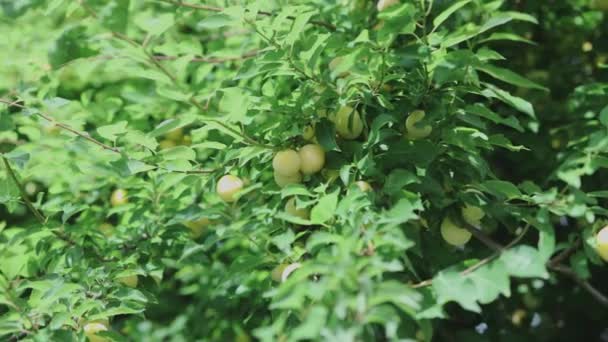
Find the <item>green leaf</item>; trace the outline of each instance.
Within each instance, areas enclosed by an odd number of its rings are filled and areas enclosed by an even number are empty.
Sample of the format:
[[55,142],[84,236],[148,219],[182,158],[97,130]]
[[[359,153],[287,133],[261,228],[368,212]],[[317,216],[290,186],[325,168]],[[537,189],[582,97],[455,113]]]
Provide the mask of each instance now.
[[531,278],[539,277],[545,279],[549,277],[545,265],[546,259],[540,254],[538,250],[530,246],[524,245],[520,245],[507,250],[501,254],[500,258],[505,264],[509,274],[516,277]]
[[324,118],[315,126],[315,135],[320,144],[324,149],[325,151],[340,150],[335,139],[336,133],[334,124]]
[[332,218],[336,210],[337,204],[338,203],[339,189],[331,193],[322,197],[316,205],[312,208],[311,213],[311,221],[314,224],[322,224],[326,222]]
[[433,21],[433,30],[434,30],[438,27],[445,21],[454,13],[464,6],[471,2],[471,0],[462,0],[453,4],[445,10],[438,15]]
[[530,117],[535,118],[535,113],[532,104],[525,100],[521,98],[512,95],[508,92],[498,88],[493,85],[487,83],[483,83],[487,88],[480,93],[488,98],[496,98],[518,110],[524,113],[529,115]]
[[197,23],[197,29],[215,29],[223,27],[232,25],[234,23],[234,19],[226,14],[218,13],[219,14],[214,14],[207,17]]
[[495,78],[514,85],[525,88],[540,89],[538,90],[548,91],[548,89],[525,78],[507,69],[506,69],[487,64],[483,65],[476,65],[475,68]]
[[106,5],[98,12],[98,17],[103,26],[111,31],[122,33],[126,33],[128,23],[129,15],[129,10],[130,0],[115,0],[113,1],[108,1]]
[[506,266],[500,259],[498,259],[485,266],[481,267],[470,274],[467,277],[473,281],[477,289],[476,294],[478,303],[487,304],[492,302],[500,296],[501,294],[507,297],[511,295],[510,288],[509,272],[508,274]]
[[147,13],[144,15],[137,16],[135,20],[135,24],[140,28],[149,34],[159,36],[174,25],[174,13],[164,13],[160,14],[156,13]]
[[96,51],[90,47],[86,31],[86,27],[82,26],[75,26],[73,27],[67,28],[55,42],[48,54],[49,62],[53,68],[57,68],[62,65],[70,61],[80,58],[90,57],[96,55]]
[[500,197],[504,196],[508,199],[511,199],[521,197],[522,195],[518,188],[513,184],[509,182],[505,181],[495,180],[491,180],[483,183],[480,185],[488,192]]
[[114,124],[98,127],[97,131],[100,136],[111,141],[115,141],[117,137],[126,133],[127,131],[127,127],[128,121],[121,121]]
[[477,303],[477,287],[471,278],[467,277],[463,277],[460,273],[454,270],[446,270],[438,273],[433,279],[432,285],[437,297],[437,303],[441,305],[452,301],[456,302],[465,309],[471,311],[479,313],[481,309]]

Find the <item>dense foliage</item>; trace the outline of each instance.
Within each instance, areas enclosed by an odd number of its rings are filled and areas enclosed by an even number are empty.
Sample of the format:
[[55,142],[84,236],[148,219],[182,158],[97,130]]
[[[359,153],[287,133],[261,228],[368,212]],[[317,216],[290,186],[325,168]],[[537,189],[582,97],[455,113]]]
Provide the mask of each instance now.
[[608,318],[608,229],[598,234],[607,221],[608,111],[608,3],[604,0],[399,0],[175,0],[0,0],[0,249],[0,340],[65,341],[252,341],[359,341],[382,340],[457,341],[547,341],[600,340]]

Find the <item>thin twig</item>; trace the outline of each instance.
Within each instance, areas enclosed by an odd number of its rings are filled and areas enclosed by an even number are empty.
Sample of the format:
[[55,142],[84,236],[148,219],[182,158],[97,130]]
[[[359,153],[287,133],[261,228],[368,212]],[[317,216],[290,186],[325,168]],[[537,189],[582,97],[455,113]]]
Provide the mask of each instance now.
[[[491,261],[500,256],[502,252],[511,248],[518,243],[526,234],[530,228],[531,224],[526,224],[523,231],[513,240],[508,244],[495,252],[489,256],[472,265],[460,273],[461,276],[465,276],[473,272],[484,265],[488,264]],[[417,288],[426,287],[432,285],[433,278],[411,285],[412,288]]]
[[[251,145],[257,146],[270,149],[274,149],[274,146],[266,145],[258,142],[254,139],[250,137],[244,132],[237,131],[220,120],[208,118],[204,118],[205,121],[213,122],[234,134],[242,137],[244,141]],[[157,60],[149,52],[142,48],[143,51],[154,66],[165,75],[170,78],[176,87],[181,88],[181,86],[176,76],[174,75]],[[203,113],[206,111],[206,107],[199,103],[192,95],[187,101]],[[114,33],[115,37],[126,41],[136,47],[141,47],[141,45],[127,37],[118,33]]]
[[608,297],[607,297],[593,286],[587,281],[578,276],[575,271],[568,267],[562,264],[553,265],[549,263],[549,268],[555,271],[563,274],[569,277],[576,282],[583,288],[592,296],[603,306],[608,307]]
[[[203,5],[188,3],[182,1],[172,0],[158,0],[160,1],[183,7],[201,10],[216,12],[220,12],[224,11],[224,8],[215,6]],[[331,31],[335,31],[337,28],[336,26],[330,23],[324,21],[316,20],[310,20],[309,22],[314,25],[325,27]],[[258,11],[258,15],[270,17],[274,17],[275,14],[265,11]],[[287,16],[286,18],[293,21],[297,18],[293,16]]]
[[46,224],[46,218],[36,209],[32,203],[28,198],[26,190],[18,179],[7,158],[3,155],[0,157],[2,158],[8,174],[12,180],[18,188],[22,198],[27,208],[31,211],[41,224]]
[[[105,144],[93,138],[87,133],[80,132],[63,123],[59,122],[47,114],[37,110],[36,114],[42,118],[50,122],[56,126],[66,130],[91,142],[101,147],[106,150],[119,154],[124,155],[120,150]],[[150,166],[156,169],[177,173],[192,174],[205,174],[214,172],[217,170],[203,170],[205,169],[182,171],[169,169],[159,165],[151,164],[126,156],[130,160],[137,161]],[[19,101],[11,101],[0,98],[0,103],[6,103],[9,107],[13,106],[23,109],[29,109],[25,106],[17,103]]]

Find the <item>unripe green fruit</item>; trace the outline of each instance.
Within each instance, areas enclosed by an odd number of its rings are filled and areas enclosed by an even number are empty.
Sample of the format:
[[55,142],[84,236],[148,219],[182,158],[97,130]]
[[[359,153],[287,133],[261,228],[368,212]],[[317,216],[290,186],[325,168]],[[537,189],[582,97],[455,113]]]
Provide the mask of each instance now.
[[349,106],[344,106],[336,113],[335,122],[336,129],[338,133],[342,138],[350,140],[355,139],[360,136],[363,130],[363,122],[357,110],[356,110]]
[[136,275],[128,275],[130,276],[118,277],[116,279],[117,281],[123,284],[128,287],[133,288],[137,287],[138,283],[138,276]]
[[485,216],[485,212],[480,208],[476,206],[473,206],[467,205],[461,209],[461,213],[464,220],[469,224],[473,226],[478,227],[481,225],[481,220]]
[[108,223],[103,223],[99,226],[99,231],[100,229],[101,233],[107,237],[112,235],[114,231],[114,226]]
[[184,222],[183,225],[190,229],[190,231],[191,237],[195,239],[201,236],[205,228],[211,223],[209,219],[207,218],[201,218],[201,219],[193,221]]
[[399,3],[399,0],[379,0],[377,4],[377,10],[380,12],[391,6],[395,5]]
[[[341,57],[337,57],[333,59],[332,59],[329,64],[328,66],[329,70],[333,73],[343,61],[343,58]],[[337,75],[339,78],[348,76],[351,73],[347,71],[344,71]]]
[[367,182],[365,181],[358,181],[354,183],[356,184],[356,186],[363,192],[368,192],[373,190],[372,186]]
[[315,137],[315,129],[313,125],[307,125],[304,129],[302,135],[303,139],[307,141],[312,141]]
[[272,280],[276,282],[281,282],[283,270],[284,271],[286,267],[287,269],[288,264],[284,263],[277,266],[272,270],[271,275]]
[[287,149],[276,153],[273,159],[273,168],[275,173],[285,176],[291,176],[298,173],[300,171],[301,163],[300,156],[296,151],[291,149]]
[[158,147],[162,150],[169,149],[177,146],[176,142],[172,140],[168,139],[163,139],[165,140],[160,141]]
[[306,208],[297,209],[295,201],[295,197],[291,197],[287,202],[285,206],[285,210],[288,214],[307,220],[309,219],[309,210]]
[[472,234],[467,230],[458,226],[452,222],[450,218],[446,217],[442,222],[440,230],[443,238],[447,243],[456,246],[462,246],[466,244],[471,238]]
[[310,175],[320,171],[325,164],[325,152],[321,146],[317,144],[309,144],[304,146],[300,149],[298,153],[300,161],[300,168],[302,173],[306,175]]
[[177,143],[179,143],[182,141],[183,135],[183,128],[178,128],[168,132],[165,136],[165,138],[173,141]]
[[289,264],[283,263],[274,268],[271,273],[271,277],[274,281],[279,282],[285,281],[289,275],[302,266],[301,265],[300,263],[295,263]]
[[85,335],[90,342],[109,342],[110,339],[96,335],[100,332],[109,330],[109,322],[101,320],[96,321],[92,321],[85,324],[83,328]]
[[429,124],[421,128],[420,128],[415,125],[425,117],[425,112],[420,110],[416,110],[409,115],[406,120],[406,126],[405,124],[407,138],[414,140],[426,138],[432,132],[432,128]]
[[234,202],[236,199],[234,195],[243,189],[244,185],[243,181],[238,177],[231,175],[223,175],[218,182],[216,187],[216,191],[219,196],[223,201],[228,202]]
[[114,207],[123,205],[128,203],[127,191],[123,189],[117,189],[112,193],[110,201],[112,205]]
[[302,176],[299,172],[295,174],[287,176],[283,175],[280,174],[275,172],[274,175],[274,179],[277,185],[282,188],[290,184],[297,184],[301,182],[302,178]]
[[596,236],[596,247],[597,251],[600,256],[604,261],[608,262],[608,225],[600,230]]

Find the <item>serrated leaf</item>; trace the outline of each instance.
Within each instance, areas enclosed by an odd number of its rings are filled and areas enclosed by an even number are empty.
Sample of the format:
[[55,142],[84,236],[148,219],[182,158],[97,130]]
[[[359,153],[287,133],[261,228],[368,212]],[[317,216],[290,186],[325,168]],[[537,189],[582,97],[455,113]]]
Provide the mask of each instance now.
[[121,121],[114,124],[98,127],[97,131],[100,136],[108,140],[115,141],[118,136],[127,133],[127,127],[128,121]]
[[323,196],[316,205],[312,208],[311,213],[311,222],[314,224],[322,224],[326,222],[334,216],[338,202],[339,190],[337,190],[332,193]]

